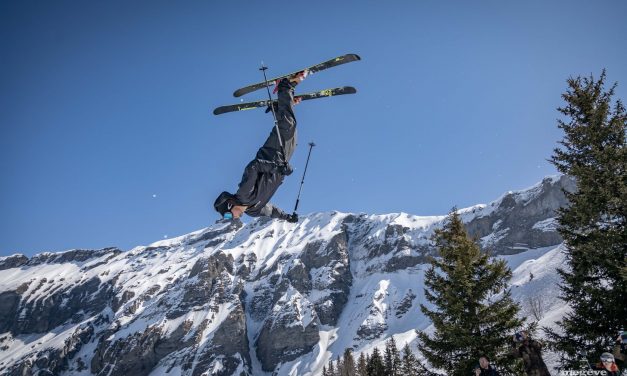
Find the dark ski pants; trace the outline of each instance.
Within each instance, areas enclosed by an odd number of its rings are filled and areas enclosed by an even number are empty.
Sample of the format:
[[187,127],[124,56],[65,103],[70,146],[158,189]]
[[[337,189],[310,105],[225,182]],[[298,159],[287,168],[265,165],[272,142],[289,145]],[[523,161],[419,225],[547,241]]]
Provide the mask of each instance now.
[[277,165],[272,162],[257,159],[253,159],[246,167],[237,191],[235,195],[238,202],[249,207],[247,214],[253,216],[265,206],[270,200],[282,183],[284,176],[278,172]]

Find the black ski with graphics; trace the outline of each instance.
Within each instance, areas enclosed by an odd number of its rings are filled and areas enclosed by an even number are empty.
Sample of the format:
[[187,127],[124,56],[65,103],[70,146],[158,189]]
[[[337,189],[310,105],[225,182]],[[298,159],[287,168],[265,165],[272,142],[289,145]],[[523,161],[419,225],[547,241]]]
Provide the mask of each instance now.
[[[269,85],[274,85],[277,80],[284,78],[293,76],[302,71],[307,71],[309,75],[333,67],[362,59],[356,54],[346,54],[318,64],[281,76],[267,80]],[[259,82],[236,90],[233,95],[238,98],[243,95],[266,87],[266,82]]]
[[[304,101],[314,99],[333,96],[356,93],[356,89],[354,87],[347,86],[330,89],[327,89],[315,92],[295,96],[295,100],[299,98]],[[271,102],[276,104],[276,100],[263,100],[259,101],[223,106],[216,108],[213,112],[214,115],[218,115],[224,113],[240,111],[269,106]]]

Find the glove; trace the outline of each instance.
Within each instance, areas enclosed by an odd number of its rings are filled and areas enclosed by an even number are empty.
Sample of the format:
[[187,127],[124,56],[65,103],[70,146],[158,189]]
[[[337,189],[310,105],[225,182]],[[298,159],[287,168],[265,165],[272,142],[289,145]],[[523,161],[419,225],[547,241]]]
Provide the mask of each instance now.
[[292,213],[294,214],[287,215],[286,220],[287,222],[292,223],[297,223],[298,221],[298,214],[296,213]]
[[[274,107],[274,111],[275,113],[278,112],[278,103],[274,102],[273,102],[272,106]],[[270,105],[268,105],[265,111],[265,113],[268,113],[272,111],[272,109]]]
[[292,174],[293,172],[293,167],[287,162],[283,164],[278,168],[279,173],[280,173],[285,176],[288,176]]

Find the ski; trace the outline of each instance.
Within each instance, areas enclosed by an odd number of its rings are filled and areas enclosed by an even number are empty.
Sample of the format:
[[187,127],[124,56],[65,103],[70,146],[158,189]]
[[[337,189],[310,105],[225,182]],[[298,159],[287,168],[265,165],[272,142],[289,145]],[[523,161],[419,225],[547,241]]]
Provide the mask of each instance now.
[[[356,89],[354,87],[347,86],[330,89],[327,89],[315,92],[295,96],[295,99],[299,98],[304,101],[314,99],[333,96],[356,93]],[[214,115],[224,114],[224,113],[247,110],[257,108],[269,106],[271,102],[276,103],[277,100],[263,100],[259,101],[223,106],[216,108],[213,112]]]
[[[362,60],[357,54],[346,54],[318,64],[281,76],[268,80],[268,85],[274,85],[275,82],[283,78],[290,77],[307,69],[309,75],[320,71],[343,64],[355,61]],[[236,90],[233,95],[238,98],[243,95],[266,87],[266,82],[261,82],[254,84]]]

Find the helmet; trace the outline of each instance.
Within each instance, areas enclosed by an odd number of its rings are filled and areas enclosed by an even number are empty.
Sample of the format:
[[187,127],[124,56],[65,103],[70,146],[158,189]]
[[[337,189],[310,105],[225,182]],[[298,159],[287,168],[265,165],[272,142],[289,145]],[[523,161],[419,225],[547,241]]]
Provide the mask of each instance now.
[[614,356],[610,353],[606,352],[601,354],[600,359],[603,362],[613,362],[615,361]]
[[226,213],[230,213],[231,208],[236,204],[237,204],[237,200],[236,200],[234,195],[233,195],[228,192],[224,191],[217,198],[214,203],[214,207],[217,212],[224,217]]

